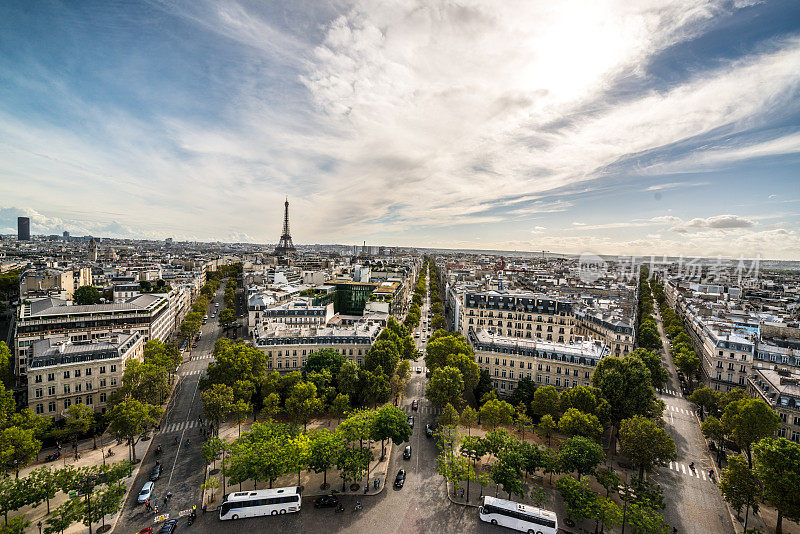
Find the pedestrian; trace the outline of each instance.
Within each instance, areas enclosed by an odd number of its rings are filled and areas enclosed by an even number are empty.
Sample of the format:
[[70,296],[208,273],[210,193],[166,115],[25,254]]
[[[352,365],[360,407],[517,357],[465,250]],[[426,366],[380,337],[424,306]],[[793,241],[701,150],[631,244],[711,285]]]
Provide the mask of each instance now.
[[149,499],[145,501],[145,505],[147,510],[150,511],[151,509],[151,505]]
[[207,510],[207,505],[205,502],[202,506],[202,513],[205,514]]
[[171,491],[170,490],[167,494],[167,497],[170,501],[173,495]]
[[154,505],[154,513],[157,515],[159,511],[159,509],[157,505],[158,504]]

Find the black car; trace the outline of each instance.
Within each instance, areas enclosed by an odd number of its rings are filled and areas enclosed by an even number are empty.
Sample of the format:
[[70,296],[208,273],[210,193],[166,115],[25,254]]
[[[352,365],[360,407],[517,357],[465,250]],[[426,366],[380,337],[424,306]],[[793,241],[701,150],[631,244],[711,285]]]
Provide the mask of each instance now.
[[409,416],[407,420],[408,422],[408,423],[413,430],[414,427],[414,418],[413,416]]
[[406,476],[406,474],[404,469],[400,469],[397,474],[394,483],[394,487],[397,488],[402,488],[404,484]]
[[339,504],[339,499],[332,495],[323,495],[313,500],[313,504],[315,508],[319,508],[334,507]]
[[410,445],[408,445],[404,448],[403,457],[405,460],[409,460],[411,457],[411,450],[412,450]]
[[427,438],[431,438],[432,436],[432,430],[431,426],[426,424],[425,433]]
[[170,519],[165,522],[159,530],[158,534],[172,534],[176,530],[178,521],[177,519]]
[[162,468],[161,464],[157,463],[153,468],[150,474],[149,480],[154,481],[158,480],[160,477],[162,472]]

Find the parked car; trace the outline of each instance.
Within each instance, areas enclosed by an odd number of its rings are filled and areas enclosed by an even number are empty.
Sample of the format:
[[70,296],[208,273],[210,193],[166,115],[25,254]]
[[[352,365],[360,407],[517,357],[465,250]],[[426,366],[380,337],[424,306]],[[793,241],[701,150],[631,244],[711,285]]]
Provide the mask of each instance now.
[[154,484],[152,481],[147,481],[142,487],[138,495],[137,500],[138,504],[143,504],[151,498],[152,491]]
[[219,307],[219,303],[217,301],[215,304],[216,309],[217,308]]
[[47,455],[45,459],[48,462],[57,460],[61,455],[60,451],[57,450]]
[[406,476],[406,474],[404,469],[400,469],[397,474],[394,483],[394,487],[397,488],[402,488],[404,484]]
[[158,462],[153,468],[151,471],[150,475],[149,480],[154,481],[158,480],[160,478],[162,471],[162,467]]
[[411,457],[411,452],[412,450],[410,445],[407,445],[404,450],[403,454],[403,458],[408,461]]
[[431,373],[430,372],[428,369],[425,374],[426,379],[427,378],[430,378]]
[[172,534],[176,530],[178,521],[177,519],[170,519],[165,522],[160,529],[158,534]]
[[430,425],[426,424],[425,433],[427,438],[431,438],[432,436],[432,431],[433,431]]
[[409,424],[412,429],[414,428],[414,418],[413,416],[409,416],[407,419],[407,420]]
[[339,499],[332,495],[323,495],[313,500],[313,504],[315,508],[319,508],[334,507],[339,504]]
[[416,369],[416,373],[420,373],[422,372],[422,368],[421,366],[417,366]]
[[414,400],[412,403],[411,408],[412,410],[417,411],[418,409],[418,400]]
[[140,530],[138,534],[152,534],[153,530],[153,528],[151,527],[147,527],[141,530]]

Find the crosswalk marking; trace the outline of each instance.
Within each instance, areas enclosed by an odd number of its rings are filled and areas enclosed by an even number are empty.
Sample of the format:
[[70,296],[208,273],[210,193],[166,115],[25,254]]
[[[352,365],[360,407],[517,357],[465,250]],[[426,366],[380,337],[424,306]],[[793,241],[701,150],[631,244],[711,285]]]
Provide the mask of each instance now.
[[189,429],[196,427],[199,423],[195,420],[190,421],[186,421],[174,423],[170,423],[165,426],[162,432],[163,433],[179,432],[184,430]]
[[674,396],[679,396],[679,394],[676,390],[668,389],[664,389],[663,388],[662,393]]
[[669,462],[669,468],[677,473],[686,475],[707,481],[707,477],[705,469],[699,469],[695,468],[694,471],[685,464],[677,462]]
[[674,412],[679,413],[686,415],[692,415],[691,411],[686,409],[677,407],[670,405],[666,405],[667,409]]
[[182,372],[181,374],[182,376],[186,376],[202,374],[205,371],[201,370],[193,370],[195,371],[190,371]]

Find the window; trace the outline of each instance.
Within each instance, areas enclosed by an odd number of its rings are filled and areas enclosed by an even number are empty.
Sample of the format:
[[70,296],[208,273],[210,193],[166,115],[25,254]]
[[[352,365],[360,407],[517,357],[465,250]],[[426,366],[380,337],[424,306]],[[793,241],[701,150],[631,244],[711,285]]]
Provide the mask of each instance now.
[[80,369],[75,369],[74,374],[75,377],[77,378],[81,376],[81,372]]
[[86,382],[85,386],[85,390],[88,391],[92,391],[93,385],[92,387],[92,382]]
[[35,379],[35,383],[40,383],[44,380],[41,379],[43,378],[42,375],[36,375]]
[[63,376],[64,379],[69,379],[70,377],[70,372],[68,371],[64,371]]
[[111,365],[110,368],[110,372],[112,373],[116,372],[116,365]]
[[43,388],[36,388],[35,393],[35,398],[39,398],[43,397]]
[[104,366],[100,366],[99,370],[100,374],[105,374],[106,372],[106,367]]
[[64,402],[64,409],[65,409],[69,408],[71,404],[71,400],[70,399],[66,399]]
[[55,374],[53,373],[48,373],[47,378],[48,381],[54,381],[55,379]]
[[56,388],[54,385],[50,385],[49,387],[48,385],[48,396],[51,396],[56,394]]
[[85,376],[91,376],[92,374],[92,370],[91,368],[87,368],[85,374]]
[[88,395],[86,398],[86,404],[89,405],[93,405],[93,399],[91,395]]
[[104,378],[102,379],[100,379],[99,384],[101,388],[106,387],[106,379]]
[[99,398],[99,400],[101,403],[105,403],[106,401],[106,393],[100,393]]
[[65,384],[63,387],[64,394],[69,394],[70,392],[70,386],[69,384]]
[[111,378],[110,381],[110,386],[114,387],[115,386],[117,385],[117,379],[115,378]]
[[48,412],[55,412],[56,408],[56,404],[55,401],[50,401],[48,404]]

